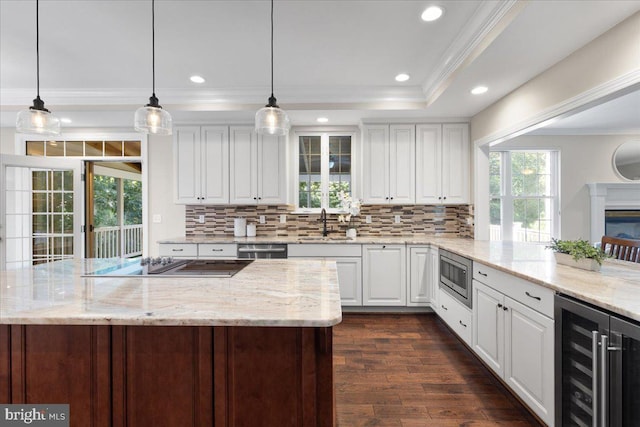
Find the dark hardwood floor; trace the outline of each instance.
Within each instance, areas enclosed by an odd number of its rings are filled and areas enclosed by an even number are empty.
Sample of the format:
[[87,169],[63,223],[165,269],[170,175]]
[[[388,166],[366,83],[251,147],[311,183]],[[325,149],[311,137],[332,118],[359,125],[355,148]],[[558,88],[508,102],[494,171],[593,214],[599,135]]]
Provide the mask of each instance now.
[[446,427],[453,426],[478,427],[495,426],[523,427],[540,425],[504,387],[447,328],[435,314],[403,314],[393,315],[344,313],[342,324],[334,327],[334,363],[338,427],[383,426],[417,427],[428,426]]

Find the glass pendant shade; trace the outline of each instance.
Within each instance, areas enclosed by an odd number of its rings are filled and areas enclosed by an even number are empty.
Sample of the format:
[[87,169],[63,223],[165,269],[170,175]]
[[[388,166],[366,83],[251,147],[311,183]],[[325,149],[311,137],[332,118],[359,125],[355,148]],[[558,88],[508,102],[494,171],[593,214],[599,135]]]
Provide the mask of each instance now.
[[290,128],[290,122],[288,116],[285,111],[276,106],[275,107],[269,106],[265,106],[256,113],[255,118],[255,129],[258,134],[267,134],[281,136],[287,135]]
[[172,119],[170,114],[165,110],[160,107],[156,107],[147,105],[136,110],[134,120],[134,127],[136,131],[149,134],[166,135],[172,135]]
[[31,107],[30,108],[20,111],[17,116],[16,125],[16,132],[20,133],[29,134],[48,135],[50,136],[59,135],[61,131],[60,119],[46,109],[42,108],[42,109]]

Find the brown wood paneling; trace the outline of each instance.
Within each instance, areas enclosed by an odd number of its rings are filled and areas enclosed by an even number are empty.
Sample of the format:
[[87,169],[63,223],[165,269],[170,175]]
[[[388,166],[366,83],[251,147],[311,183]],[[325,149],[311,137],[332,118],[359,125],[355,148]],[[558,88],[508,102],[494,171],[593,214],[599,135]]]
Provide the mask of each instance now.
[[[333,394],[331,346],[331,329],[321,330],[319,336],[316,328],[269,328],[221,327],[214,330],[215,420],[216,427],[280,427],[333,426]],[[318,345],[321,341],[325,345],[324,350],[328,353],[320,353]]]
[[9,325],[0,325],[0,403],[11,403],[11,388],[10,365],[10,329]]
[[114,383],[113,392],[114,426],[142,427],[151,426],[163,427],[192,426],[211,426],[213,422],[212,367],[212,329],[202,327],[113,326],[113,367]]
[[71,426],[83,427],[90,426],[107,426],[111,424],[110,415],[110,339],[108,326],[17,325],[11,325],[11,403],[31,403],[36,404],[65,403],[70,405]]

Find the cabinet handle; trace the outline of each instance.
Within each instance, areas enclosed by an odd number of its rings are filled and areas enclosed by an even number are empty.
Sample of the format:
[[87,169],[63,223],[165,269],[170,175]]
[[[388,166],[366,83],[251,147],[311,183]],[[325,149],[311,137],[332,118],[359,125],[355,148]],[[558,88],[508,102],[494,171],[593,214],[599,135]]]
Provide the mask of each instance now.
[[504,306],[502,307],[503,311],[508,311],[508,307],[506,306]]
[[592,331],[592,413],[593,427],[597,427],[599,420],[599,407],[598,403],[599,399],[599,379],[597,374],[599,367],[599,354],[598,350],[599,342],[599,331]]
[[224,250],[222,249],[212,249],[213,252],[221,252]]
[[498,303],[497,306],[497,308],[501,308],[504,306],[500,303]]
[[600,393],[599,397],[600,405],[600,426],[607,426],[609,421],[608,419],[609,399],[609,385],[608,372],[609,368],[608,345],[608,335],[601,335],[600,360]]
[[445,310],[445,311],[449,311],[448,310],[445,306],[441,304],[441,308]]
[[527,290],[525,293],[528,297],[529,297],[533,299],[535,299],[539,301],[541,301],[541,298],[530,294]]
[[181,252],[185,250],[183,248],[179,249],[174,248],[174,249],[171,250],[174,252]]
[[489,275],[480,271],[478,271],[478,274],[483,276],[486,277]]
[[459,321],[460,325],[461,325],[466,328],[468,326],[460,320]]

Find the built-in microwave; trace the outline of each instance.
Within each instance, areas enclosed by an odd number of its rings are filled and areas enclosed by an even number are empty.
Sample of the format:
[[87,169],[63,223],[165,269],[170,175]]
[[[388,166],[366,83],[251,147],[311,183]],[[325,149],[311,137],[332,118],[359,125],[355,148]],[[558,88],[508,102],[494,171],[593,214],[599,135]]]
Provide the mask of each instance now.
[[469,259],[442,249],[440,249],[440,288],[451,294],[455,298],[470,308],[472,308],[472,261]]

